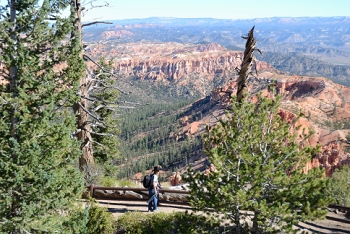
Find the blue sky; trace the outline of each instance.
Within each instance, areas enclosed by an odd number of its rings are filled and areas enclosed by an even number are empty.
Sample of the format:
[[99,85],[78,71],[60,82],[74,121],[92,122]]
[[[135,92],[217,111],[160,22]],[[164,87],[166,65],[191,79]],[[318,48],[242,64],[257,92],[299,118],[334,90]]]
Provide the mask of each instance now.
[[[101,8],[97,8],[90,11],[84,16],[84,21],[97,19],[101,20],[122,19],[157,17],[171,17],[190,18],[207,17],[223,19],[246,19],[272,17],[284,17],[322,16],[326,17],[333,16],[350,16],[350,0],[103,0],[105,1],[97,0],[92,4],[97,5],[107,2],[112,6]],[[89,2],[92,0],[82,0],[82,2]]]

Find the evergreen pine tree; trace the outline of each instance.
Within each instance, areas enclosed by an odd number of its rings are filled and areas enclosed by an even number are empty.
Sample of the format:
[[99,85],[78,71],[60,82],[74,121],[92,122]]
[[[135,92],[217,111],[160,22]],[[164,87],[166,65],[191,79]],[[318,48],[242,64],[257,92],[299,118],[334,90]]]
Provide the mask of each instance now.
[[323,208],[327,206],[329,201],[324,193],[327,183],[322,170],[318,168],[313,169],[304,174],[303,169],[306,163],[310,160],[316,149],[302,144],[310,135],[303,134],[303,140],[298,140],[295,135],[290,133],[290,126],[279,117],[278,112],[280,97],[273,99],[258,97],[257,104],[250,103],[243,98],[239,104],[234,96],[232,100],[232,108],[227,114],[225,119],[220,120],[219,124],[212,128],[207,127],[207,133],[204,137],[206,153],[212,163],[216,166],[217,172],[212,172],[207,176],[201,173],[190,173],[190,180],[191,204],[199,210],[208,211],[207,208],[212,208],[214,212],[207,212],[211,215],[223,214],[219,218],[225,219],[229,218],[234,223],[236,228],[235,233],[247,232],[252,233],[261,233],[279,231],[293,232],[292,225],[301,220],[310,220],[321,217],[327,212]]
[[[117,172],[114,160],[118,158],[119,154],[118,145],[119,147],[119,142],[118,138],[119,130],[117,122],[118,120],[116,113],[118,109],[119,104],[117,100],[118,96],[118,91],[115,87],[115,78],[100,69],[95,70],[95,75],[99,77],[92,85],[96,87],[90,96],[94,96],[94,102],[88,105],[95,112],[102,121],[96,121],[93,119],[90,121],[94,123],[92,128],[94,140],[93,142],[94,150],[94,158],[99,164],[104,165],[105,175],[110,176],[115,176]],[[104,58],[101,58],[99,64],[106,70],[111,71],[114,62],[111,60],[107,62]]]
[[345,143],[345,152],[348,152],[349,154],[350,150],[350,134],[349,132],[346,136]]
[[[61,0],[45,0],[41,1],[29,0],[10,0],[8,5],[2,7],[2,12],[8,12],[7,17],[0,20],[0,60],[3,66],[1,73],[6,83],[0,86],[0,185],[0,233],[51,233],[60,232],[64,229],[68,234],[78,230],[86,224],[87,218],[76,218],[84,213],[73,211],[75,199],[80,197],[83,189],[83,181],[79,171],[73,166],[80,154],[78,142],[70,137],[75,125],[75,118],[67,108],[75,102],[77,83],[84,68],[84,62],[78,57],[81,50],[79,46],[80,35],[74,35],[70,41],[66,40],[73,30],[73,17],[63,17],[61,12],[69,6],[69,1]],[[69,222],[72,214],[75,218],[73,223]]]
[[343,165],[342,168],[336,170],[332,175],[328,188],[328,195],[335,199],[335,204],[343,206],[350,206],[350,166],[348,165]]
[[[115,85],[117,79],[112,70],[113,63],[107,63],[102,57],[99,64],[82,49],[80,51],[80,58],[90,63],[91,62],[98,67],[93,71],[89,66],[81,76],[77,94],[80,98],[73,104],[73,109],[76,114],[76,131],[74,135],[81,143],[81,147],[82,153],[79,159],[79,166],[81,170],[87,172],[89,167],[94,167],[95,160],[99,163],[103,163],[108,176],[114,174],[115,168],[112,164],[112,160],[118,156],[118,141],[116,137],[117,130],[116,125],[117,120],[115,116],[116,108],[118,104],[116,100],[118,97],[118,89]],[[83,27],[101,23],[104,24],[113,24],[109,22],[96,21],[88,23],[82,23],[82,17],[84,14],[84,10],[88,11],[84,4],[87,3],[80,0],[72,0],[70,2],[74,11],[75,18],[74,23],[74,33],[80,36],[80,39],[83,32]],[[108,6],[108,2],[102,5],[88,6],[89,9]],[[88,46],[81,40],[79,41],[80,48]]]

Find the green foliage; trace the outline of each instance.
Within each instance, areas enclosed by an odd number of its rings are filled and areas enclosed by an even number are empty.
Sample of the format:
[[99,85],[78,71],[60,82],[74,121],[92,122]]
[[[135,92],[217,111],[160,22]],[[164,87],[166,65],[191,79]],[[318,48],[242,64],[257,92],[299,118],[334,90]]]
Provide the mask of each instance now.
[[156,233],[165,233],[163,234],[172,233],[186,234],[197,233],[212,233],[216,230],[218,230],[219,224],[216,222],[201,215],[191,214],[187,212],[175,212],[168,214],[161,212],[156,213],[152,214],[147,214],[139,212],[129,212],[119,217],[117,223],[117,233],[147,234]]
[[118,180],[117,183],[119,187],[135,187],[135,185],[132,181],[128,180]]
[[[207,133],[204,137],[205,151],[211,161],[216,167],[218,171],[207,176],[203,174],[189,172],[191,203],[196,209],[201,210],[214,217],[233,220],[236,227],[236,233],[241,233],[245,229],[249,232],[271,232],[281,230],[293,232],[292,225],[299,220],[310,220],[321,217],[327,212],[323,209],[330,201],[324,194],[328,180],[323,178],[323,171],[319,168],[303,173],[303,168],[317,150],[305,145],[306,141],[312,132],[307,136],[303,130],[303,140],[297,139],[295,134],[291,134],[289,125],[280,118],[278,112],[281,96],[274,99],[269,99],[258,96],[257,105],[244,100],[241,105],[232,98],[232,109],[227,113],[226,120],[222,119],[217,126],[207,129]],[[251,217],[252,227],[247,222],[247,215]],[[251,211],[252,215],[239,212],[243,210]],[[207,208],[212,208],[214,212],[207,212]]]
[[95,233],[104,234],[110,234],[115,233],[115,220],[112,214],[105,209],[107,208],[99,207],[94,200],[90,200],[89,208],[88,211],[89,213],[87,225],[87,230],[86,234],[97,234]]
[[345,152],[350,153],[350,132],[349,132],[346,137],[346,140],[345,145],[346,143],[345,148]]
[[116,178],[115,180],[114,177],[108,176],[105,175],[105,168],[97,163],[93,164],[88,164],[82,167],[85,183],[87,185],[92,185],[90,184],[106,186],[111,187],[115,186],[116,182]]
[[333,121],[327,120],[323,122],[324,126],[325,126],[332,129],[336,130],[343,129],[350,129],[350,119],[345,119],[340,121],[338,120]]
[[105,209],[107,208],[99,207],[94,199],[89,199],[86,203],[85,208],[75,206],[72,212],[67,215],[67,221],[63,222],[63,226],[59,233],[72,234],[97,234],[95,233],[108,234],[115,233],[116,222],[112,214]]
[[350,207],[350,166],[346,165],[343,165],[341,169],[337,169],[332,175],[328,188],[328,193],[333,199],[334,197],[335,202],[337,205],[346,206]]
[[62,228],[60,231],[60,233],[70,234],[87,233],[88,226],[87,226],[89,219],[89,210],[88,208],[84,208],[74,205],[74,209],[67,215],[67,219],[63,222]]
[[[72,104],[76,99],[76,85],[84,68],[83,61],[79,57],[80,48],[78,42],[79,36],[69,41],[65,40],[73,31],[73,18],[64,18],[60,13],[69,6],[69,1],[59,0],[52,1],[44,0],[39,4],[35,1],[15,1],[14,17],[2,17],[0,21],[0,60],[3,66],[0,76],[5,79],[6,85],[0,85],[0,175],[0,233],[7,233],[54,233],[60,231],[69,221],[69,214],[74,213],[74,202],[80,197],[83,190],[83,182],[80,172],[73,166],[80,154],[79,145],[75,139],[71,139],[70,134],[75,128],[74,116],[66,107]],[[76,219],[75,225],[84,225],[84,219]],[[54,21],[47,21],[53,13],[58,18]],[[9,6],[5,6],[4,12],[10,12]]]
[[115,187],[116,185],[116,179],[106,176],[107,177],[102,177],[101,180],[101,184],[102,186],[111,187]]
[[[173,104],[159,104],[155,103],[151,104],[145,108],[122,112],[123,124],[120,126],[121,130],[120,138],[122,143],[120,146],[120,152],[125,157],[125,161],[120,161],[119,164],[125,164],[120,169],[118,176],[120,178],[124,178],[138,172],[143,172],[155,165],[160,165],[164,168],[166,167],[174,170],[182,163],[195,154],[195,152],[201,148],[202,142],[200,137],[194,138],[175,138],[174,132],[178,129],[182,127],[179,120],[183,115],[187,114],[190,109],[196,107],[188,107],[189,102],[182,102]],[[208,103],[204,101],[203,105]]]
[[[97,134],[93,135],[94,157],[95,161],[104,167],[105,175],[108,176],[115,176],[117,172],[117,167],[115,167],[113,162],[119,157],[119,144],[118,135],[119,133],[117,113],[119,103],[117,100],[120,92],[115,87],[115,77],[105,71],[110,71],[113,66],[113,60],[107,61],[103,58],[98,62],[103,69],[99,69],[95,70],[95,74],[98,78],[92,95],[90,95],[94,100],[91,105],[90,110],[98,116],[101,121],[97,121],[96,124],[92,125],[93,129]],[[94,122],[94,119],[90,120]]]

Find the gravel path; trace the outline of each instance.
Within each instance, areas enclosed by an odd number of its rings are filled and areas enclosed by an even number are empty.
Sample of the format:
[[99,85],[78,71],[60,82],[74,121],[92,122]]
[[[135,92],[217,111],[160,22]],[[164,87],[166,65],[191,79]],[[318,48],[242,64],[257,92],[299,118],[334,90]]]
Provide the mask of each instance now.
[[[131,212],[135,211],[144,212],[148,213],[148,207],[146,201],[117,201],[105,200],[101,201],[101,199],[99,202],[101,207],[107,207],[109,211],[113,214],[113,216],[117,218],[121,215],[127,212]],[[157,208],[159,208],[159,212],[171,213],[174,211],[190,211],[194,210],[191,207],[182,205],[170,204],[162,204]]]
[[[326,220],[321,220],[306,222],[301,222],[295,227],[301,230],[299,233],[305,232],[310,233],[350,233],[350,224],[338,222],[330,220],[324,219]],[[121,215],[127,212],[131,212],[136,211],[148,213],[147,210],[147,203],[144,201],[126,201],[104,200],[99,200],[100,206],[105,207],[111,212],[116,219]],[[178,212],[185,211],[193,211],[192,207],[182,205],[170,204],[161,204],[159,207],[160,212],[171,213],[174,211]],[[340,213],[336,214],[332,212],[330,212],[326,215],[339,218],[345,218],[345,213]]]

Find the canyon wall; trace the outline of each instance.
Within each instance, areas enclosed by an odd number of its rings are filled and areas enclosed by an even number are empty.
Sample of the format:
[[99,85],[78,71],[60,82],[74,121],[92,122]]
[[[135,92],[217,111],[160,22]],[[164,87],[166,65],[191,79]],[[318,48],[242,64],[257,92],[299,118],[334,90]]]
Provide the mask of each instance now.
[[[257,79],[250,83],[249,89],[251,97],[258,92],[270,97],[272,93],[268,91],[268,85],[275,82],[277,91],[283,97],[279,114],[282,119],[293,125],[292,129],[296,129],[301,126],[297,133],[300,137],[303,129],[305,129],[307,134],[308,129],[313,129],[315,133],[308,139],[307,144],[314,147],[319,144],[321,148],[320,152],[314,156],[304,169],[305,172],[312,168],[319,167],[324,167],[326,176],[330,176],[338,168],[345,164],[350,165],[350,153],[345,152],[345,137],[350,131],[347,129],[335,129],[326,125],[327,121],[337,121],[342,124],[350,120],[350,88],[334,83],[328,79],[317,77],[287,76],[279,74],[275,74],[273,78],[266,78],[270,74],[264,73],[261,79]],[[222,118],[224,111],[220,106],[229,105],[231,95],[236,95],[237,82],[233,82],[225,87],[214,89],[210,97],[212,101],[219,104],[207,104],[205,108],[210,108],[200,121],[188,122],[188,118],[183,117],[184,134],[188,136],[190,135],[201,134],[204,132],[204,126],[208,124],[212,125],[216,123],[218,118]],[[297,118],[297,113],[302,117]]]
[[[161,80],[165,79],[173,81],[177,81],[181,78],[195,74],[200,75],[204,75],[212,78],[215,75],[225,75],[229,72],[233,72],[240,67],[243,56],[243,51],[231,51],[220,45],[215,43],[203,44],[183,44],[172,42],[167,43],[130,43],[118,45],[111,48],[107,46],[100,45],[89,50],[92,55],[97,56],[101,55],[114,60],[114,72],[121,75],[135,77],[139,79]],[[258,60],[254,66],[260,71],[277,71],[271,65]]]

